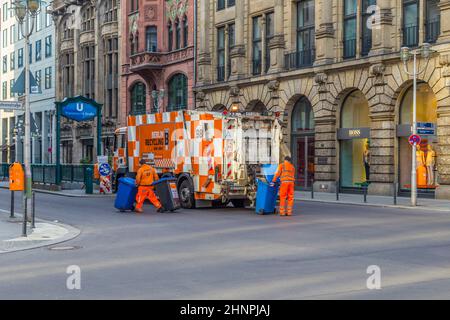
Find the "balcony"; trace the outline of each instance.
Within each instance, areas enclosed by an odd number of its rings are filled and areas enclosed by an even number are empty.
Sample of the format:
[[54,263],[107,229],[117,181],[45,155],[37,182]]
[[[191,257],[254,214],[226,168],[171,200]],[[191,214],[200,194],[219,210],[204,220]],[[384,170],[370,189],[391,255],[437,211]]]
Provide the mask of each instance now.
[[419,29],[417,25],[408,25],[403,28],[403,46],[410,47],[417,47],[418,45]]
[[440,34],[440,18],[439,18],[432,20],[428,21],[425,25],[426,34],[425,37],[426,37],[425,42],[430,43],[435,43],[437,40]]
[[285,54],[285,69],[288,70],[300,69],[312,66],[314,62],[315,58],[315,49],[313,48],[311,49],[307,49],[293,52]]
[[182,49],[170,52],[149,52],[147,51],[135,54],[130,57],[130,71],[135,72],[143,70],[159,70],[169,65],[179,63],[184,61],[189,60],[194,58],[194,51],[193,47],[188,47]]

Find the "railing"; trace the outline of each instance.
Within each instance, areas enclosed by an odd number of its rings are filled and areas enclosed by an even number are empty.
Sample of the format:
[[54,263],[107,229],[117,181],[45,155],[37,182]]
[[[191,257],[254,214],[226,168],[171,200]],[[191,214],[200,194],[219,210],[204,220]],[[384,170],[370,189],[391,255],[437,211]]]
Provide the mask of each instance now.
[[225,66],[218,66],[217,69],[217,81],[219,81],[220,82],[225,80]]
[[440,20],[438,17],[438,19],[430,21],[429,21],[425,24],[426,32],[426,39],[425,41],[429,43],[435,43],[437,40],[440,34]]
[[344,59],[353,58],[356,56],[356,39],[350,39],[342,41],[344,45],[343,48],[343,57]]
[[410,26],[405,26],[403,29],[403,45],[407,47],[414,47],[418,46],[418,33],[419,29],[417,25],[408,25]]
[[252,61],[252,73],[253,75],[257,75],[261,74],[261,59],[255,59],[253,60]]
[[315,59],[315,49],[313,48],[299,51],[297,51],[285,54],[285,69],[290,70],[295,69],[299,69],[312,66]]
[[362,37],[361,46],[361,55],[363,56],[367,56],[372,48],[372,36],[369,36],[367,35]]

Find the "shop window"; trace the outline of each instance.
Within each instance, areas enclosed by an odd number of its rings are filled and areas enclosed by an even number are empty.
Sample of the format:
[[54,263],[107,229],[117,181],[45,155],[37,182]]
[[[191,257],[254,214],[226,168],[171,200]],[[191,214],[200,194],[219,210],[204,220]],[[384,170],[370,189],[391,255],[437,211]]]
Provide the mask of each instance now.
[[338,134],[340,141],[340,175],[341,187],[346,188],[359,188],[367,186],[370,181],[370,128],[369,107],[368,102],[363,93],[357,90],[348,95],[343,104],[341,115],[341,128]]

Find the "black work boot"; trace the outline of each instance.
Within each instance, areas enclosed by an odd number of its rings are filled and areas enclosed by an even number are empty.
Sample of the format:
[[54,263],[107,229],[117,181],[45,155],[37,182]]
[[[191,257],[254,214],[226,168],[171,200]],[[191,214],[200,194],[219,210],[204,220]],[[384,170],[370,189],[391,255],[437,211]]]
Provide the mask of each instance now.
[[158,208],[157,211],[159,213],[163,213],[167,211],[162,207]]

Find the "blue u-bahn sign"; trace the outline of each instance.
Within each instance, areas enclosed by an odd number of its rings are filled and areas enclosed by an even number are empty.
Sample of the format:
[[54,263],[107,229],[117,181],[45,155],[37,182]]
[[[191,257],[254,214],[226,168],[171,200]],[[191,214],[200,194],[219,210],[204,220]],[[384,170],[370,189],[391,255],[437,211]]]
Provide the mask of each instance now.
[[61,115],[67,118],[78,122],[83,121],[87,121],[92,120],[96,117],[98,112],[97,107],[88,102],[80,101],[75,101],[67,104],[63,107],[61,111]]

